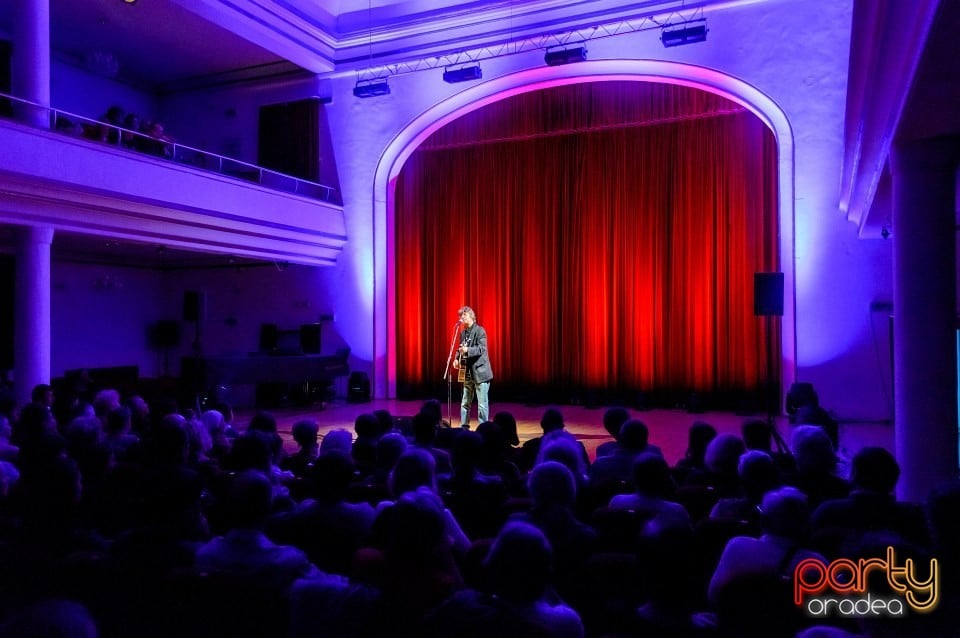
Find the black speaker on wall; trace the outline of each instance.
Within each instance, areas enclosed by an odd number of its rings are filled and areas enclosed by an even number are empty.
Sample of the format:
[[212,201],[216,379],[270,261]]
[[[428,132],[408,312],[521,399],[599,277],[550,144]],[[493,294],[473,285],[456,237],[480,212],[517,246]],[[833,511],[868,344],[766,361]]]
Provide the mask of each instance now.
[[279,340],[279,333],[277,325],[272,323],[264,323],[260,325],[259,344],[259,348],[261,352],[269,352],[277,349]]
[[321,350],[321,323],[311,323],[300,325],[300,343],[303,353],[308,354],[319,354]]
[[157,349],[173,348],[179,345],[181,340],[180,323],[175,320],[159,320],[151,327],[150,336],[150,340],[151,346]]
[[754,274],[754,316],[783,316],[784,276],[783,272],[759,272]]
[[183,317],[184,321],[200,321],[205,319],[206,311],[206,295],[198,291],[185,291],[183,303]]

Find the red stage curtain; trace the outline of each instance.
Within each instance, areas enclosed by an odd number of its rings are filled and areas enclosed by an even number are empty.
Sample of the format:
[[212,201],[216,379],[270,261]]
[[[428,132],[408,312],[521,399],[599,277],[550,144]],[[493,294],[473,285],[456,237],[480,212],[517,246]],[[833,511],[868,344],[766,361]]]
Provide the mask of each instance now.
[[699,90],[657,83],[599,82],[543,90],[511,98],[476,111],[437,132],[411,156],[398,177],[395,190],[397,383],[410,395],[431,391],[442,374],[458,305],[471,304],[487,333],[498,393],[549,387],[558,399],[583,392],[695,392],[715,395],[758,391],[770,372],[779,379],[779,356],[768,357],[768,341],[778,350],[779,334],[767,335],[765,321],[753,316],[753,273],[778,270],[777,154],[774,136],[758,119],[735,104]]

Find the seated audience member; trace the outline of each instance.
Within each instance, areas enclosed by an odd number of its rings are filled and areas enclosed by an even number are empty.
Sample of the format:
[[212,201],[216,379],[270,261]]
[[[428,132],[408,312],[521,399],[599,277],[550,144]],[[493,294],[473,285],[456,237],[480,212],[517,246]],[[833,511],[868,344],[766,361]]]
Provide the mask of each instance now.
[[356,504],[345,502],[347,489],[354,475],[353,464],[350,456],[336,450],[319,456],[307,469],[309,496],[294,511],[283,514],[269,521],[266,528],[267,535],[277,542],[295,546],[305,551],[312,562],[324,572],[349,575],[355,552],[370,539],[375,513],[373,507],[367,503]]
[[[470,541],[451,512],[444,506],[438,490],[434,457],[424,450],[412,447],[402,453],[397,460],[390,474],[388,481],[389,492],[395,500],[409,492],[418,491],[421,487],[434,496],[444,515],[445,528],[452,547],[459,552],[465,552],[470,546]],[[378,513],[390,505],[392,501],[385,500],[380,502],[376,509]]]
[[[893,495],[900,473],[899,467],[891,452],[879,447],[864,447],[854,457],[852,465],[851,490],[849,497],[824,501],[814,511],[811,518],[812,533],[833,533],[835,541],[849,543],[868,532],[889,531],[897,534],[906,540],[919,545],[930,544],[924,512],[918,504],[898,502]],[[839,544],[832,549],[839,550]]]
[[520,467],[520,460],[521,450],[517,423],[516,419],[512,413],[507,411],[500,411],[494,414],[492,421],[499,426],[508,447],[506,450],[507,454],[506,459]]
[[788,450],[782,449],[773,451],[774,426],[766,421],[758,419],[747,419],[741,425],[741,435],[747,450],[757,450],[767,453],[781,471],[787,473],[794,471],[794,461]]
[[205,426],[210,436],[211,444],[209,455],[212,459],[216,459],[221,465],[229,453],[232,443],[232,438],[227,436],[227,425],[223,415],[219,410],[210,409],[202,413],[201,420]]
[[[176,499],[177,505],[182,506],[185,519],[190,518],[190,522],[183,524],[197,530],[199,534],[206,534],[207,524],[202,511],[200,501],[205,485],[203,477],[196,469],[188,465],[189,440],[184,417],[177,414],[169,414],[150,430],[148,435],[142,442],[142,463],[129,468],[122,464],[114,466],[108,479],[111,491],[111,498],[118,498],[126,507],[113,507],[114,515],[121,519],[114,523],[122,529],[142,524],[145,517],[149,518],[155,510],[169,511],[170,499]],[[132,482],[139,487],[139,492],[129,489]]]
[[199,416],[190,411],[189,417],[185,419],[185,423],[189,444],[188,462],[193,466],[208,472],[214,471],[216,463],[210,459],[209,455],[213,445],[212,438],[206,425]]
[[[381,636],[394,635],[414,636],[423,634],[423,621],[426,613],[462,587],[462,579],[453,556],[447,525],[447,516],[439,500],[429,488],[423,487],[405,493],[394,502],[380,510],[374,523],[374,534],[377,550],[363,550],[359,570],[381,590],[376,605],[366,615],[367,632],[359,635]],[[427,456],[423,451],[411,450],[411,454]]]
[[[248,431],[234,440],[230,453],[225,461],[224,469],[234,472],[242,472],[248,470],[256,470],[262,472],[270,479],[273,486],[273,506],[274,512],[290,511],[295,508],[295,504],[290,496],[288,487],[282,482],[288,477],[288,473],[283,472],[273,464],[270,447],[272,439],[269,435],[259,431]],[[215,498],[219,485],[214,485],[211,490]]]
[[76,462],[68,457],[60,455],[48,458],[40,467],[35,467],[28,473],[25,468],[21,473],[19,488],[21,500],[21,521],[15,532],[17,543],[17,553],[21,556],[33,556],[43,561],[57,561],[77,551],[103,551],[108,545],[97,532],[84,525],[79,516],[82,493],[81,475]]
[[846,480],[850,478],[850,467],[851,459],[846,449],[842,447],[840,443],[838,422],[824,410],[818,407],[803,406],[792,416],[791,421],[799,425],[816,425],[823,429],[829,438],[834,449],[836,460],[836,466],[835,473],[840,477]]
[[709,423],[698,421],[692,424],[688,431],[688,443],[684,458],[678,461],[673,470],[674,476],[679,484],[685,484],[688,476],[691,472],[700,473],[705,472],[705,456],[708,445],[717,435],[716,429]]
[[46,407],[52,411],[54,407],[55,398],[53,388],[47,384],[38,384],[32,388],[31,395],[31,403],[41,405]]
[[610,407],[604,412],[603,419],[603,427],[614,440],[602,443],[596,448],[595,457],[599,458],[607,455],[619,448],[618,442],[622,425],[629,420],[629,413],[624,407]]
[[119,140],[119,127],[122,127],[124,119],[124,110],[116,104],[109,107],[101,118],[102,123],[97,126],[97,134],[100,141],[112,144],[117,144]]
[[264,535],[262,529],[271,511],[273,486],[267,476],[255,470],[248,470],[231,477],[226,490],[223,504],[228,530],[223,536],[216,537],[197,549],[194,567],[201,571],[222,572],[247,578],[252,582],[270,585],[282,590],[288,588],[296,579],[318,575],[318,570],[302,551],[293,547],[276,545]]
[[631,635],[693,638],[716,635],[715,624],[709,614],[700,613],[695,606],[699,596],[695,575],[697,571],[695,542],[691,527],[667,524],[657,518],[647,522],[642,529],[637,544],[637,562],[640,580],[650,584],[647,601],[636,609]]
[[162,123],[151,120],[143,120],[140,128],[141,136],[136,137],[135,144],[137,150],[166,158],[171,158],[173,154],[172,138],[165,133]]
[[731,434],[721,434],[711,440],[707,447],[704,458],[705,469],[701,472],[692,472],[687,476],[686,485],[697,485],[713,489],[719,498],[740,496],[740,488],[738,470],[739,459],[745,450],[743,442],[738,436]]
[[439,487],[444,501],[466,533],[471,539],[493,537],[499,529],[504,519],[503,507],[507,497],[507,489],[500,476],[483,474],[478,469],[482,451],[483,441],[479,433],[475,431],[463,430],[456,433],[451,459],[453,466],[452,474],[438,478]]
[[128,113],[123,120],[123,130],[120,137],[121,145],[127,148],[132,149],[136,148],[136,142],[137,134],[140,130],[140,119],[138,115],[134,113]]
[[625,422],[621,427],[618,442],[618,447],[609,454],[599,458],[591,465],[589,472],[591,486],[604,485],[617,482],[627,484],[632,482],[634,461],[640,454],[647,453],[661,454],[659,448],[648,443],[649,432],[646,424],[639,420],[632,419]]
[[218,402],[213,408],[222,414],[224,422],[225,436],[232,439],[237,437],[239,434],[237,430],[234,426],[235,415],[232,407],[229,403],[223,402]]
[[716,503],[710,513],[710,518],[719,519],[734,519],[758,525],[760,516],[758,509],[764,495],[779,485],[779,475],[773,459],[765,452],[758,450],[749,450],[739,457],[738,473],[744,496],[723,498]]
[[557,461],[568,467],[574,476],[578,490],[587,490],[589,483],[589,473],[588,466],[583,457],[583,445],[572,436],[564,430],[558,430],[545,435],[539,451],[535,466],[547,461]]
[[550,544],[538,529],[522,522],[507,523],[494,542],[484,562],[486,586],[481,590],[468,589],[455,594],[430,613],[427,619],[425,635],[430,637],[455,636],[482,638],[489,636],[515,636],[525,638],[578,638],[584,635],[584,627],[578,613],[554,595],[550,586],[553,560]]
[[98,391],[92,402],[95,416],[105,425],[108,414],[113,410],[121,406],[120,393],[114,389],[105,389]]
[[794,428],[791,438],[791,449],[795,458],[796,470],[795,476],[788,480],[808,496],[810,507],[815,510],[823,500],[845,498],[849,493],[849,483],[836,474],[836,456],[834,448],[829,437],[820,426],[801,425]]
[[406,438],[399,432],[387,432],[380,437],[377,443],[375,454],[375,464],[374,471],[364,481],[367,485],[387,487],[389,477],[401,455],[407,450],[409,444]]
[[113,469],[108,499],[105,504],[106,515],[100,517],[101,525],[112,532],[114,539],[110,547],[110,555],[118,565],[127,570],[155,574],[164,573],[173,568],[188,568],[193,565],[196,549],[210,538],[210,532],[202,510],[200,485],[195,473],[185,471],[180,476],[167,474],[165,481],[158,476],[150,480],[153,485],[146,503],[140,503],[135,465],[115,465]]
[[438,423],[436,416],[432,410],[422,410],[413,417],[413,441],[411,446],[416,449],[424,450],[434,458],[437,475],[451,474],[452,465],[449,453],[435,446],[436,442]]
[[295,423],[292,427],[292,437],[299,447],[298,451],[284,458],[280,464],[280,469],[291,472],[295,476],[299,478],[306,476],[309,468],[319,455],[320,451],[318,440],[319,426],[317,422],[311,419],[303,419]]
[[839,424],[828,411],[821,406],[818,394],[812,385],[808,383],[795,383],[790,389],[786,398],[786,409],[789,415],[790,423],[794,425],[816,425],[822,427],[832,442],[836,458],[837,465],[835,473],[842,478],[849,479],[849,456],[839,443]]
[[344,576],[333,574],[322,574],[306,579],[294,581],[289,593],[289,638],[316,638],[322,636],[342,638],[362,638],[381,635],[400,635],[396,628],[384,628],[392,619],[382,617],[381,590],[370,585],[352,582]]
[[712,607],[717,611],[721,632],[731,632],[735,635],[760,636],[793,636],[798,628],[799,612],[792,600],[792,580],[796,567],[802,560],[813,558],[827,562],[824,557],[806,548],[809,514],[807,497],[794,487],[784,487],[767,493],[762,500],[761,525],[763,533],[759,538],[740,536],[732,538],[725,547],[709,584],[708,597]]
[[274,465],[278,464],[285,455],[283,447],[283,441],[279,434],[276,419],[274,415],[268,412],[260,411],[251,418],[246,431],[249,432],[259,432],[265,434],[269,444],[271,455],[271,459]]
[[[419,410],[428,414],[436,425],[435,432],[434,447],[444,450],[448,450],[452,449],[454,439],[458,431],[451,428],[449,421],[443,419],[443,407],[440,401],[436,399],[431,399],[424,402]],[[438,471],[439,474],[443,473]]]
[[381,436],[394,430],[393,417],[389,410],[383,409],[378,409],[373,411],[373,415],[377,420],[380,437]]
[[540,448],[543,442],[543,437],[552,432],[563,430],[564,426],[563,414],[556,408],[551,407],[546,409],[543,414],[540,421],[540,425],[542,432],[541,436],[532,438],[523,443],[520,451],[519,464],[521,471],[527,472],[535,465],[539,455]]
[[498,425],[503,433],[507,443],[511,446],[519,446],[520,444],[518,433],[517,422],[515,417],[510,411],[499,411],[494,415],[492,420]]
[[65,455],[66,443],[58,430],[56,421],[48,408],[38,404],[29,404],[20,411],[19,419],[12,424],[10,443],[18,448],[18,463],[19,469],[24,478],[28,478],[35,470],[42,473],[44,465]]
[[492,595],[499,599],[513,611],[532,625],[541,627],[549,636],[576,637],[584,635],[584,628],[579,615],[556,596],[552,588],[552,576],[554,569],[554,556],[552,547],[542,531],[531,525],[521,522],[509,522],[501,531],[495,540],[484,563],[484,570],[487,584]]
[[145,435],[148,429],[150,422],[150,406],[144,398],[138,395],[132,395],[126,400],[125,405],[131,412],[131,433],[142,439]]
[[586,582],[585,574],[587,561],[596,548],[598,534],[592,527],[579,521],[576,516],[577,488],[573,475],[566,466],[554,461],[545,461],[535,466],[528,476],[528,489],[531,500],[530,512],[514,515],[510,520],[527,522],[540,529],[550,542],[556,561],[556,582],[561,594],[573,600],[577,600],[588,594],[584,589]]
[[369,413],[357,415],[354,425],[356,437],[352,445],[351,453],[359,476],[366,476],[373,472],[376,462],[376,450],[377,442],[381,434],[381,427],[377,417]]
[[344,454],[350,455],[352,452],[353,440],[353,436],[349,431],[344,428],[337,428],[329,432],[322,438],[319,448],[319,456],[334,451]]
[[87,521],[91,512],[98,507],[104,488],[104,483],[112,461],[110,449],[102,439],[102,426],[99,419],[91,417],[81,417],[72,420],[67,426],[64,437],[67,445],[67,453],[77,464],[82,480],[82,496],[80,505],[81,515]]
[[661,525],[686,529],[691,527],[690,515],[684,507],[678,503],[668,500],[676,489],[668,465],[661,455],[651,453],[641,453],[634,461],[632,471],[632,482],[635,489],[633,493],[616,495],[611,498],[608,506],[612,509],[627,509],[635,511],[642,517],[661,521]]
[[516,458],[515,450],[508,441],[499,424],[493,421],[488,421],[479,424],[476,430],[482,441],[481,453],[477,470],[485,474],[500,476],[510,495],[518,495],[524,492],[520,471],[513,459]]
[[120,462],[125,461],[133,454],[135,454],[140,441],[138,436],[131,434],[132,415],[129,408],[122,406],[108,413],[104,429],[104,442],[115,460]]

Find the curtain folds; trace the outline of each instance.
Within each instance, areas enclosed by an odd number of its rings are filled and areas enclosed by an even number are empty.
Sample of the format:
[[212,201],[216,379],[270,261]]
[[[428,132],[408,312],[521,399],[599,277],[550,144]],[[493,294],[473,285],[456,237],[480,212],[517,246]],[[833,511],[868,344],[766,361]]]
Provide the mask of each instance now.
[[773,135],[757,118],[731,102],[698,90],[665,84],[632,82],[600,82],[543,90],[511,98],[476,111],[438,131],[411,156],[398,177],[395,190],[397,383],[400,395],[421,396],[435,392],[446,356],[457,307],[469,303],[486,329],[499,398],[539,396],[556,401],[597,393],[620,396],[641,392],[668,398],[683,393],[738,397],[761,391],[770,378],[779,378],[779,324],[753,316],[753,273],[778,270],[777,152]]

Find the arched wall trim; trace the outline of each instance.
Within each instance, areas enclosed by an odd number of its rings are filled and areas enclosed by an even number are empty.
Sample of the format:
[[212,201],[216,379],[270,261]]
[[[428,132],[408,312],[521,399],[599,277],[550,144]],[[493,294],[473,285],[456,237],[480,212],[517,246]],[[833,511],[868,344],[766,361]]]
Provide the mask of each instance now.
[[703,67],[656,60],[599,60],[564,66],[531,68],[492,79],[451,96],[426,111],[412,121],[388,144],[378,164],[373,185],[374,273],[374,390],[377,397],[394,397],[396,392],[395,329],[395,283],[393,222],[394,208],[393,195],[395,180],[408,157],[435,131],[459,117],[489,104],[522,93],[556,86],[603,80],[661,82],[701,89],[722,96],[747,108],[772,130],[777,141],[779,173],[780,257],[785,279],[784,314],[782,320],[783,387],[788,387],[796,378],[796,360],[794,212],[794,156],[793,135],[787,117],[777,104],[754,86],[718,71]]

